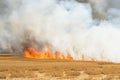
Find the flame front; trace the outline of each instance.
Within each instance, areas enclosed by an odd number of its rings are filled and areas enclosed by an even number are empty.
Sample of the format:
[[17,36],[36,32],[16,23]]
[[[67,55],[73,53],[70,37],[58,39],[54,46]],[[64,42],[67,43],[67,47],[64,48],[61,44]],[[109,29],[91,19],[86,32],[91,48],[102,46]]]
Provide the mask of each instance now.
[[[57,51],[53,54],[52,54],[50,49],[49,48],[45,51],[44,52],[35,50],[34,48],[28,48],[28,49],[24,51],[23,55],[25,58],[29,58],[40,59],[53,59],[66,60],[73,60],[73,57],[68,53],[65,57],[65,55],[58,51]],[[82,61],[94,61],[107,62],[112,62],[109,60],[105,60],[107,61],[103,60],[96,60],[95,58],[89,57],[89,59],[86,59],[84,55],[85,54],[82,54],[80,59],[77,59],[78,62],[79,60]]]
[[55,54],[52,54],[50,50],[51,49],[48,49],[44,52],[35,50],[34,48],[27,48],[29,49],[25,50],[23,56],[26,58],[30,58],[43,59],[56,59],[69,60],[73,60],[73,57],[69,54],[66,56],[61,53],[58,51],[55,52]]

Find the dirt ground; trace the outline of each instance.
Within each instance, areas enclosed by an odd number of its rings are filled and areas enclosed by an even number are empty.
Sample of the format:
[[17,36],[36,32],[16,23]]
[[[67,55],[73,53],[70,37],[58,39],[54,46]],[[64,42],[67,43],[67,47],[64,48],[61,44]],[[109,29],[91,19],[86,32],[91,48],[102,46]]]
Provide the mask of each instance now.
[[8,55],[0,55],[0,80],[120,80],[120,64],[116,63],[106,62],[95,62],[86,61],[84,62],[80,61],[76,61],[58,60],[53,60],[47,59],[43,60],[39,59],[27,59],[20,56]]

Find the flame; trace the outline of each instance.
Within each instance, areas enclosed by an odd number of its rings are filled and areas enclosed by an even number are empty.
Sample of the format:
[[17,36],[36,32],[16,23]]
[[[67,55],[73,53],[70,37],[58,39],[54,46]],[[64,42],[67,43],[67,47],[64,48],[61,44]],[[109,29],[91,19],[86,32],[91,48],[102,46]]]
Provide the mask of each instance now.
[[[63,55],[61,52],[57,51],[53,54],[52,54],[50,49],[49,48],[45,51],[44,52],[35,50],[34,48],[28,48],[28,49],[24,51],[23,55],[25,58],[29,58],[42,59],[54,59],[67,60],[73,60],[73,58],[70,54],[69,52],[67,55],[68,56]],[[89,60],[86,60],[84,54],[82,54],[81,57],[82,58],[78,60],[83,61],[98,61],[92,57],[89,58]],[[110,60],[106,61],[103,60],[99,61],[100,62],[112,62]]]
[[66,56],[61,53],[62,52],[56,51],[55,54],[52,54],[50,50],[51,49],[48,49],[44,52],[35,50],[34,48],[28,48],[28,49],[24,51],[23,56],[26,58],[30,58],[43,59],[56,59],[69,60],[73,60],[73,57],[69,54]]

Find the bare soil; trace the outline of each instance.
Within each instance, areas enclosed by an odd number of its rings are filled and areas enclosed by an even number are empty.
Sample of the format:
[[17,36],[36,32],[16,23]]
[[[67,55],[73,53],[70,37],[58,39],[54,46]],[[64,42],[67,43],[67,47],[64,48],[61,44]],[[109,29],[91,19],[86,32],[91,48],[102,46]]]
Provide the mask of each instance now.
[[60,60],[40,59],[30,59],[24,58],[20,56],[18,56],[6,54],[7,55],[0,55],[0,80],[120,80],[120,64],[118,63],[104,62],[100,62],[84,61],[74,61]]

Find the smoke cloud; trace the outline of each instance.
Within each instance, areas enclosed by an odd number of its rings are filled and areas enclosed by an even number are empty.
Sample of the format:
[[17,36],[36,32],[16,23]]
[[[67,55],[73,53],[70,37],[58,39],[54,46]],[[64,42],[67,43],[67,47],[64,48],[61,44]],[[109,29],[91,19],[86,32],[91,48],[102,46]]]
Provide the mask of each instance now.
[[[33,47],[39,50],[43,50],[47,47],[48,47],[52,50],[53,54],[55,51],[59,51],[64,54],[67,55],[66,53],[70,53],[73,57],[74,59],[78,59],[81,58],[82,54],[84,54],[86,59],[88,59],[91,57],[97,60],[109,60],[115,62],[120,62],[120,9],[109,4],[110,5],[107,4],[104,10],[101,9],[101,11],[106,13],[108,19],[104,20],[99,20],[93,19],[94,14],[92,14],[94,9],[91,3],[80,3],[74,0],[11,0],[13,1],[5,0],[0,0],[0,52],[2,53],[6,52],[17,53],[22,53],[24,49],[28,48],[29,47]],[[106,4],[105,0],[103,3]],[[102,8],[98,5],[97,7]],[[95,5],[97,5],[96,2]]]

